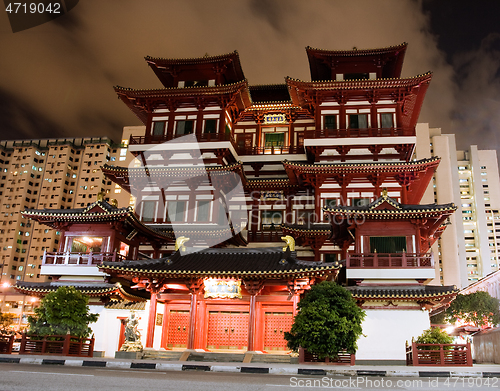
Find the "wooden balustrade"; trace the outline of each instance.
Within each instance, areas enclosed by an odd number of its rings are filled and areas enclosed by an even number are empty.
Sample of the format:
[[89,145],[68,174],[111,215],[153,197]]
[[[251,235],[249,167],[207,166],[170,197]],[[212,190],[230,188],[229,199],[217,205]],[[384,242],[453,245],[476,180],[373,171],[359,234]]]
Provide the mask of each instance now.
[[35,355],[40,354],[69,356],[86,357],[93,357],[94,342],[94,338],[81,338],[67,335],[40,336],[23,334],[19,354],[31,354]]
[[248,234],[248,241],[251,242],[283,242],[281,238],[283,235],[282,231],[271,230],[269,231],[249,231]]
[[364,137],[393,137],[397,136],[414,135],[410,132],[406,132],[401,128],[397,128],[393,127],[391,128],[370,128],[356,129],[352,128],[342,129],[330,129],[308,130],[304,132],[304,139],[329,138],[341,138]]
[[[187,135],[147,135],[143,136],[131,136],[129,142],[130,145],[147,144],[158,144],[170,141]],[[235,146],[234,138],[231,134],[221,133],[204,133],[200,134],[194,134],[199,142],[210,142],[225,141],[229,141]]]
[[87,253],[79,252],[45,252],[43,258],[43,265],[80,265],[93,266],[98,265],[105,261],[108,262],[116,262],[124,260],[124,257],[120,254],[116,252],[91,252]]
[[409,345],[407,341],[406,346],[406,364],[409,366],[473,366],[470,343],[462,344],[421,344],[413,342]]
[[348,268],[434,268],[434,262],[432,254],[393,253],[392,253],[347,253],[346,266]]
[[0,353],[5,354],[11,354],[13,349],[14,340],[15,336],[13,335],[0,335]]

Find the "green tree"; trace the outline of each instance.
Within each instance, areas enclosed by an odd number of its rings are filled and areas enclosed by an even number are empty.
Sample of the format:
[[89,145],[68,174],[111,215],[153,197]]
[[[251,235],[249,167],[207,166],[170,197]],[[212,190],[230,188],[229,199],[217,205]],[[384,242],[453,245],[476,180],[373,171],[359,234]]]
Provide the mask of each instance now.
[[[431,327],[423,332],[417,339],[415,342],[421,344],[453,344],[454,338],[446,333],[447,332],[437,327]],[[425,347],[424,350],[439,350],[439,347]],[[449,348],[448,346],[444,348]]]
[[70,286],[61,286],[56,291],[48,294],[42,299],[39,307],[34,309],[35,316],[28,316],[29,329],[28,334],[33,335],[64,335],[68,333],[73,336],[82,337],[89,337],[91,330],[89,324],[97,321],[99,315],[90,313],[88,305],[88,297]]
[[8,313],[4,313],[0,312],[0,332],[9,332],[9,326],[13,324],[14,316],[15,318],[14,314]]
[[299,311],[296,316],[290,332],[285,332],[284,336],[288,343],[289,348],[296,351],[301,347],[321,358],[329,357],[336,358],[339,352],[344,351],[353,354],[357,351],[356,341],[362,334],[361,323],[365,316],[365,312],[357,306],[349,291],[333,282],[325,281],[312,287],[298,304]]
[[446,311],[444,317],[446,322],[453,324],[459,320],[478,327],[482,326],[491,325],[489,326],[497,325],[500,321],[499,303],[498,299],[491,297],[488,292],[480,291],[475,292],[470,294],[464,295],[459,294]]

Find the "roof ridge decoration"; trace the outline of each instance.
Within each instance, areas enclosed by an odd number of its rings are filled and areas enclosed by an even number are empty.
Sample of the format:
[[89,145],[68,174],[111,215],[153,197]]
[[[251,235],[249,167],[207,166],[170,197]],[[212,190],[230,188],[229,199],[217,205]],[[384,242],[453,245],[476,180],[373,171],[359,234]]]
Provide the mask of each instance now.
[[329,80],[307,81],[302,80],[286,76],[285,79],[287,82],[292,82],[306,84],[310,85],[319,84],[329,84],[335,86],[341,87],[350,84],[354,84],[359,83],[360,85],[355,87],[374,88],[378,87],[383,88],[388,86],[381,85],[385,82],[393,81],[400,82],[405,82],[405,86],[410,86],[410,83],[416,81],[421,82],[431,78],[433,73],[432,71],[427,71],[427,72],[410,77],[400,78],[390,78],[368,79],[340,80]]
[[176,87],[168,87],[149,89],[136,89],[128,87],[124,87],[117,85],[113,87],[118,94],[121,91],[125,92],[146,93],[158,93],[172,91],[191,91],[195,90],[197,91],[208,90],[212,91],[217,90],[228,90],[232,87],[238,86],[242,86],[246,85],[248,87],[248,79],[244,79],[233,83],[224,84],[209,86],[200,86]]
[[157,57],[149,56],[150,55],[143,57],[147,61],[151,61],[156,62],[154,61],[179,62],[210,62],[214,61],[227,59],[235,56],[239,57],[239,54],[237,50],[233,50],[235,51],[229,53],[212,56],[205,55],[201,57],[174,58]]
[[379,168],[383,166],[392,167],[396,166],[411,167],[415,167],[421,165],[427,165],[431,163],[440,162],[441,158],[437,156],[432,156],[434,157],[419,159],[421,160],[415,160],[408,162],[374,162],[366,163],[362,162],[358,163],[348,163],[344,162],[334,163],[316,163],[312,164],[300,162],[289,161],[286,159],[282,161],[283,165],[298,167],[314,168],[319,169],[323,168],[350,167],[359,168],[365,167],[367,168],[375,166]]
[[306,51],[313,51],[320,52],[326,54],[335,54],[344,55],[349,54],[356,55],[365,54],[380,53],[389,52],[406,48],[408,44],[407,42],[403,42],[403,43],[396,45],[378,48],[360,49],[356,47],[350,50],[335,50],[321,49],[309,46],[306,46]]

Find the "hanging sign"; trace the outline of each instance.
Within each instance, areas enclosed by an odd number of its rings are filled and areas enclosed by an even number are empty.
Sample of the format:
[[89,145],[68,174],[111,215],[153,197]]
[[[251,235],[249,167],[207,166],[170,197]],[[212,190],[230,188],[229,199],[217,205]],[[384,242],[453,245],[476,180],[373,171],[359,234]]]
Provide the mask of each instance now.
[[286,118],[285,114],[280,113],[276,113],[274,114],[266,114],[264,117],[264,124],[281,124],[286,123]]
[[241,281],[229,280],[209,279],[204,280],[204,298],[242,298],[241,291]]

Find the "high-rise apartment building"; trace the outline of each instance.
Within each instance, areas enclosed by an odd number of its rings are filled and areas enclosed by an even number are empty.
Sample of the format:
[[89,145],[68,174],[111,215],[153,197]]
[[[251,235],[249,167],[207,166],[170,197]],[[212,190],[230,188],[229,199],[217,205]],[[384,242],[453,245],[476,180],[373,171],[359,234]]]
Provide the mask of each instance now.
[[11,288],[17,281],[36,282],[47,280],[48,276],[41,275],[40,271],[44,252],[56,251],[59,246],[60,232],[24,218],[20,213],[25,209],[62,209],[83,208],[96,199],[98,193],[106,193],[104,199],[117,199],[119,206],[129,206],[131,195],[114,190],[116,185],[104,177],[100,169],[104,164],[127,159],[127,142],[118,146],[106,138],[68,138],[63,139],[13,140],[0,142],[0,278],[0,311],[8,311],[17,314],[31,310],[31,302]]
[[500,223],[500,182],[496,150],[479,150],[474,144],[466,151],[457,150],[454,134],[442,134],[440,128],[429,128],[428,124],[418,124],[417,129],[417,139],[416,154],[418,159],[439,155],[441,161],[433,180],[424,197],[426,202],[454,202],[457,206],[457,212],[450,217],[449,226],[433,249],[440,262],[436,262],[438,283],[446,285],[454,284],[463,288],[499,269]]

